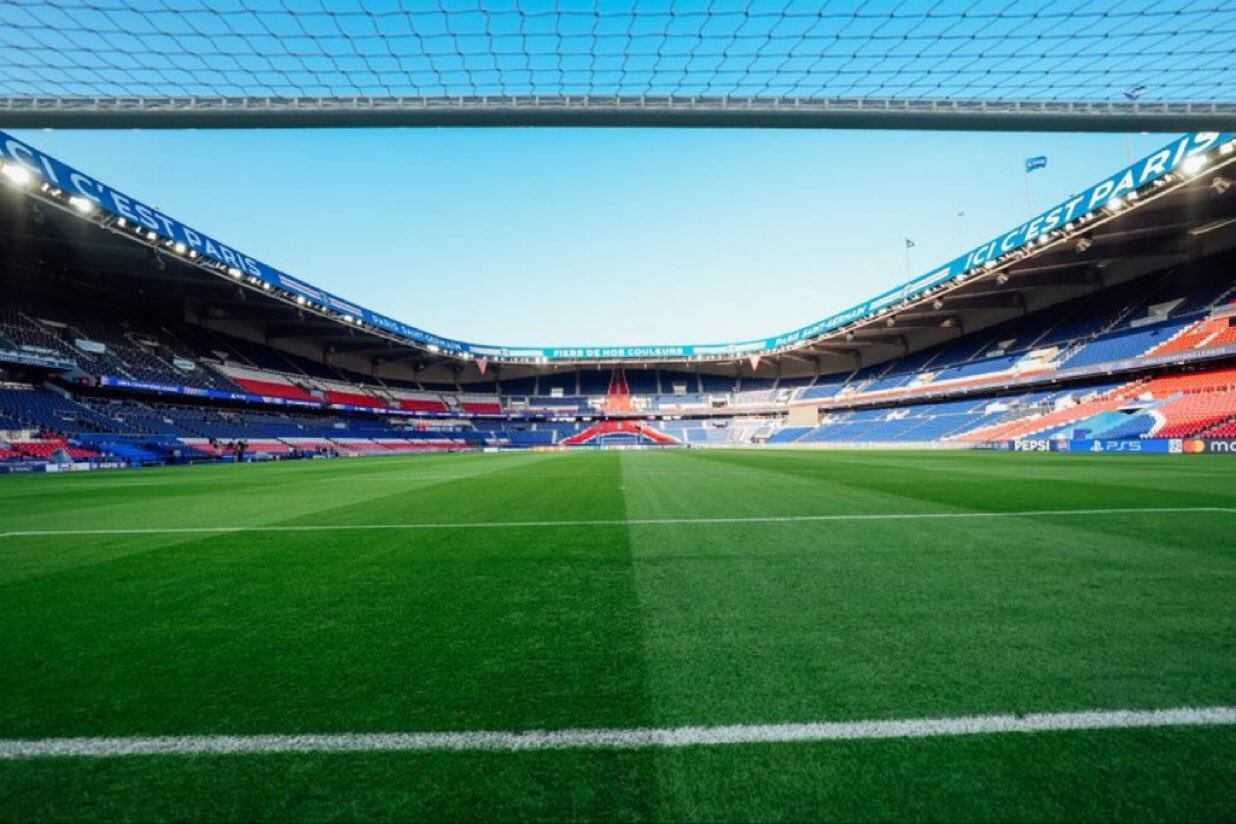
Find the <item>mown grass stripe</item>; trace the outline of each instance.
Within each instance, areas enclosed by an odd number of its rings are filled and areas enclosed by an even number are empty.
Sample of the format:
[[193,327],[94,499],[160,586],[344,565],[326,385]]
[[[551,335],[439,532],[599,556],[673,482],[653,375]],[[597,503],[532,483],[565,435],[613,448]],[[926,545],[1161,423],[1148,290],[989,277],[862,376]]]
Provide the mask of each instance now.
[[224,735],[148,737],[61,738],[30,740],[0,740],[0,760],[51,758],[110,758],[138,756],[271,754],[328,752],[507,751],[582,749],[625,749],[945,737],[973,735],[1167,727],[1223,726],[1236,724],[1236,707],[1222,706],[1140,710],[1113,710],[914,719],[657,728],[576,729],[565,730],[317,734],[295,735]]
[[0,533],[0,538],[161,534],[399,530],[506,529],[521,528],[659,526],[761,523],[784,523],[854,521],[881,521],[992,518],[1057,517],[1138,514],[1204,513],[1236,513],[1236,509],[1221,507],[1151,507],[1147,508],[1108,508],[974,512],[879,513],[681,518],[552,520],[524,521],[443,522],[380,524],[307,524],[105,528],[49,530],[20,530]]

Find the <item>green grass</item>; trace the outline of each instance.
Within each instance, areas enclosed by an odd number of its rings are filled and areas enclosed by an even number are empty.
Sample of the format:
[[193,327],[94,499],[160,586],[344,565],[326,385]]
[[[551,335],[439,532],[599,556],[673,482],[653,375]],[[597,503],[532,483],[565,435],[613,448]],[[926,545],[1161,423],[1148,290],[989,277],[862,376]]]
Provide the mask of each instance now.
[[[1062,517],[639,525],[626,521],[674,518],[1170,507],[1236,507],[1236,460],[1225,457],[763,451],[458,455],[0,479],[0,531],[157,527],[601,520],[621,524],[391,531],[179,533],[0,538],[0,738],[697,725],[1236,704],[1236,512],[1132,513]],[[1217,727],[651,750],[514,753],[389,753],[0,761],[0,820],[687,819],[1231,820],[1236,817],[1236,729]]]

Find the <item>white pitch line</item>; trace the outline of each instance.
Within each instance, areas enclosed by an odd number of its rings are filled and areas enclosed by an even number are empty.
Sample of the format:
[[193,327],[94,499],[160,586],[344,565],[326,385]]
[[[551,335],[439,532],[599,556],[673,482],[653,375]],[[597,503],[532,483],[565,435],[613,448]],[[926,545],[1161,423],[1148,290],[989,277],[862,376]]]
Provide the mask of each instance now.
[[149,737],[55,738],[31,740],[0,740],[0,760],[55,758],[105,758],[166,755],[229,755],[337,752],[519,751],[540,750],[669,748],[772,743],[905,739],[970,735],[1170,727],[1224,726],[1236,724],[1236,706],[1141,710],[1113,710],[917,719],[654,728],[570,729],[565,730],[316,734],[294,735],[220,735]]
[[1094,516],[1099,515],[1195,513],[1236,513],[1236,509],[1220,507],[1157,507],[1153,508],[1126,508],[973,512],[884,513],[643,519],[546,520],[538,521],[444,522],[381,524],[312,524],[224,526],[102,528],[9,531],[0,533],[0,538],[21,537],[94,536],[117,535],[273,532],[304,532],[394,530],[512,529],[521,528],[655,526],[775,523],[923,520],[951,519]]

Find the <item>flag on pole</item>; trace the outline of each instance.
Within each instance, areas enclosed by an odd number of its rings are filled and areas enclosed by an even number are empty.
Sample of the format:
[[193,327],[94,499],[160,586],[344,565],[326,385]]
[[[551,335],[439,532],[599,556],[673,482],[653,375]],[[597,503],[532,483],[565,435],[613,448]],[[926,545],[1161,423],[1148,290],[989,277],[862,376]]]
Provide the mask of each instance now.
[[480,374],[483,375],[486,373],[488,363],[488,359],[485,357],[477,357],[476,361]]
[[1048,163],[1048,158],[1044,155],[1030,157],[1025,160],[1025,170],[1027,174],[1040,169],[1046,168]]
[[915,242],[911,239],[905,237],[905,247],[907,250],[915,247]]

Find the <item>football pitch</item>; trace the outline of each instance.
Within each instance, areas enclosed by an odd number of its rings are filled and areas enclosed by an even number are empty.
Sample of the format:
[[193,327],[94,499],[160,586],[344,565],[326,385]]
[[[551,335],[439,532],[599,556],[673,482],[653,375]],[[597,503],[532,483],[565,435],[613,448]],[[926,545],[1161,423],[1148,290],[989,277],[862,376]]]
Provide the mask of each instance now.
[[0,820],[757,819],[1233,820],[1236,810],[1236,466],[1231,457],[753,450],[442,455],[0,478]]

